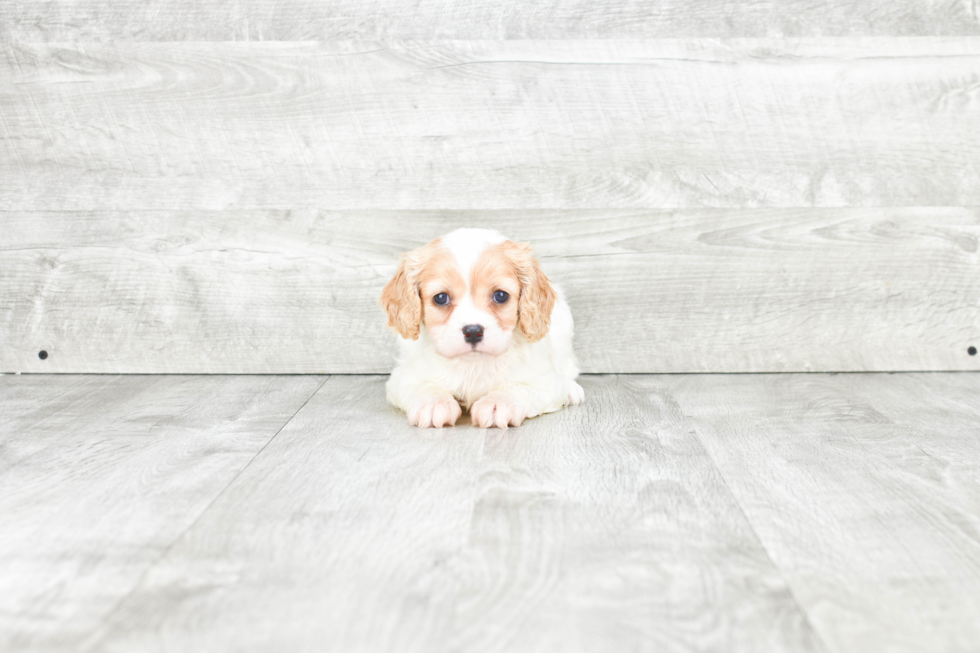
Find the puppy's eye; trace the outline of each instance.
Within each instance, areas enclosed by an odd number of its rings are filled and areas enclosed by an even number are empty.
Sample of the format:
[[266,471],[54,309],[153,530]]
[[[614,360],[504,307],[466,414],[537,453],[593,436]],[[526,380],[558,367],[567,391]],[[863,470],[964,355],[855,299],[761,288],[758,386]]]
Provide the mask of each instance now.
[[493,298],[496,303],[502,304],[507,302],[509,298],[509,294],[506,292],[501,290],[497,290],[494,294]]
[[449,297],[447,293],[438,293],[433,297],[433,301],[438,305],[443,306],[447,305],[449,302]]

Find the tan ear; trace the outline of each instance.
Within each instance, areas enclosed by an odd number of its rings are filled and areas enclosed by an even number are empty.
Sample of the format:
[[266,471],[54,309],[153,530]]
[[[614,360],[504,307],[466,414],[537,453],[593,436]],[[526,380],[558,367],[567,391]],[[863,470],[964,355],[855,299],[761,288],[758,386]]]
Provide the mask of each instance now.
[[512,250],[515,254],[518,276],[522,286],[518,307],[518,322],[529,343],[537,342],[547,335],[550,325],[551,314],[556,300],[556,294],[549,279],[544,273],[529,244],[525,243],[515,243],[516,247]]
[[410,272],[411,258],[411,253],[402,254],[400,263],[395,275],[385,286],[379,301],[388,314],[388,326],[393,328],[405,339],[415,340],[419,338],[422,313],[422,307],[420,295]]

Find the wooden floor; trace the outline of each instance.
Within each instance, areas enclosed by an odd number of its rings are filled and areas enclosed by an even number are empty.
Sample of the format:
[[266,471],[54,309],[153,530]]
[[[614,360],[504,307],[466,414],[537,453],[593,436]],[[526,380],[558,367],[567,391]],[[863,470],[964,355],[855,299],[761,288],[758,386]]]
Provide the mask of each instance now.
[[586,376],[587,403],[504,432],[475,429],[465,421],[452,430],[418,431],[384,401],[382,376],[0,376],[0,651],[17,651],[682,651],[977,651],[980,643],[980,373]]

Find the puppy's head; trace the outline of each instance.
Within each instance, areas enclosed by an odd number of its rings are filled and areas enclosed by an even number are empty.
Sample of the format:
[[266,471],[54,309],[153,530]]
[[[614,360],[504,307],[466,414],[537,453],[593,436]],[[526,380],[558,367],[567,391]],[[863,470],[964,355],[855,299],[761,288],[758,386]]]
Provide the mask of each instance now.
[[388,324],[406,339],[417,339],[423,324],[440,355],[450,358],[466,354],[498,355],[507,350],[514,337],[515,329],[519,329],[528,342],[536,342],[547,334],[556,295],[528,244],[508,241],[495,231],[483,229],[460,229],[403,255],[396,274],[386,286],[380,300],[388,314]]

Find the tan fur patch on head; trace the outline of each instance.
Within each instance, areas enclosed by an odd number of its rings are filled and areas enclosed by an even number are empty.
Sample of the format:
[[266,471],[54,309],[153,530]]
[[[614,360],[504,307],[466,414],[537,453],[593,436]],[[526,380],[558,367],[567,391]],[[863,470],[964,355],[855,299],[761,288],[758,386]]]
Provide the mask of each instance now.
[[[493,315],[502,329],[511,332],[518,324],[518,304],[522,286],[515,261],[508,253],[507,243],[501,243],[490,247],[481,254],[471,271],[470,286],[470,293],[475,305]],[[496,303],[493,298],[497,290],[505,291],[511,297],[504,303]]]
[[[422,306],[423,320],[427,328],[441,325],[448,321],[456,304],[466,291],[466,283],[451,252],[440,246],[430,253],[420,271],[418,285]],[[449,304],[445,306],[435,303],[434,296],[445,292],[450,298]]]
[[465,282],[458,269],[451,253],[442,246],[440,239],[436,239],[422,247],[403,254],[395,275],[385,287],[379,301],[388,314],[388,326],[394,328],[402,337],[413,340],[418,339],[423,319],[428,326],[433,321],[441,323],[447,320],[452,307],[442,307],[434,303],[433,297],[441,291],[459,297],[465,292]]
[[[557,298],[549,280],[542,270],[529,244],[506,241],[489,248],[483,253],[474,268],[471,280],[471,292],[478,305],[485,305],[497,315],[502,327],[506,323],[512,328],[515,320],[530,343],[543,338],[549,330],[551,313]],[[512,296],[510,301],[502,305],[493,303],[492,295],[498,289],[504,290]]]

